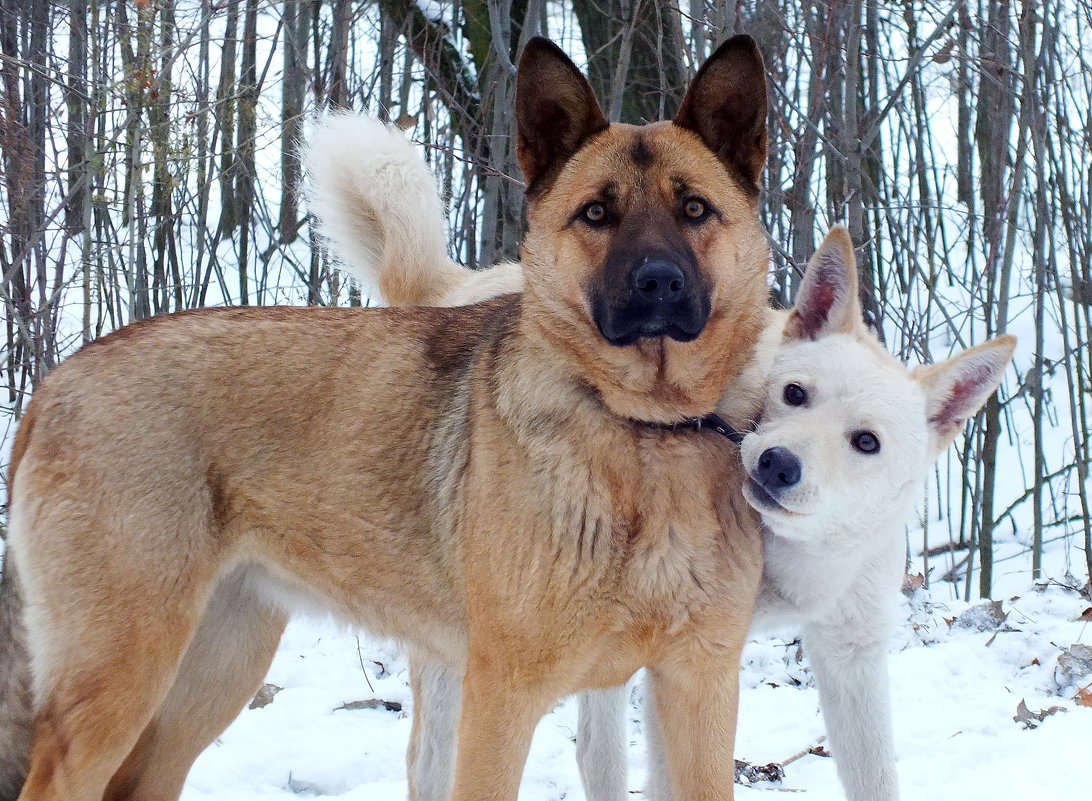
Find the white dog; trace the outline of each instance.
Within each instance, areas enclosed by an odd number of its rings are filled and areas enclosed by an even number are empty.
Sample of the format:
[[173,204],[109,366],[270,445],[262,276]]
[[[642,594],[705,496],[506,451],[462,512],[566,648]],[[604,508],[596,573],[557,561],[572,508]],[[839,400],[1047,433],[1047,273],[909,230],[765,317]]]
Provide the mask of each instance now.
[[[742,491],[765,523],[765,577],[753,625],[755,631],[786,624],[799,627],[815,676],[830,744],[848,801],[895,801],[898,797],[886,662],[896,599],[904,567],[903,530],[932,463],[997,387],[1014,351],[1015,338],[1004,335],[935,365],[909,370],[883,349],[861,321],[852,242],[846,229],[833,228],[810,262],[792,311],[774,312],[750,375],[727,391],[720,412],[731,419],[746,419],[757,394],[765,398],[760,425],[742,441],[741,455],[749,477]],[[458,305],[521,289],[519,264],[502,264],[485,271],[467,271],[446,256],[443,215],[432,176],[400,133],[363,117],[333,117],[315,134],[305,155],[313,182],[312,205],[338,258],[395,305]],[[440,801],[449,796],[462,677],[444,665],[415,663],[415,725],[409,760],[411,796],[422,801]],[[582,694],[577,754],[589,801],[621,801],[627,798],[624,687]],[[655,720],[648,720],[650,752],[648,798],[665,801],[674,798]]]

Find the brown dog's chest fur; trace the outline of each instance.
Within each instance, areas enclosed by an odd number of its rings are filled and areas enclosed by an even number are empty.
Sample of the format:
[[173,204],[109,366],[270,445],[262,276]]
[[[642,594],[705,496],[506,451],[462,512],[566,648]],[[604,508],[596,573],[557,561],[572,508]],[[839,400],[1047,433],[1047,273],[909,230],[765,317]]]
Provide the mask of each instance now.
[[[706,638],[709,648],[734,638],[753,586],[753,568],[758,559],[755,516],[740,496],[741,470],[735,446],[711,433],[665,431],[623,420],[608,412],[597,394],[552,364],[537,339],[519,335],[517,318],[511,317],[512,336],[498,338],[482,351],[471,387],[471,444],[457,506],[465,511],[455,538],[463,549],[468,601],[482,625],[468,634],[526,652],[516,663],[539,675],[560,659],[587,684],[608,685],[623,680],[676,638]],[[498,521],[516,548],[497,548]],[[534,375],[537,387],[533,404],[524,394],[526,378]]]
[[[492,533],[469,522],[459,539],[468,544],[467,578],[470,607],[490,611],[481,630],[471,633],[525,652],[524,658],[513,662],[536,674],[548,673],[560,659],[589,686],[608,686],[623,681],[639,666],[653,662],[676,638],[701,640],[713,650],[736,634],[742,609],[749,608],[748,568],[757,551],[747,536],[752,514],[736,501],[738,481],[731,445],[707,434],[654,432],[637,434],[607,430],[582,439],[583,455],[565,454],[538,465],[547,492],[526,493],[526,487],[497,487],[494,492],[480,494],[468,505],[469,521],[497,519],[507,509],[506,524],[525,539],[523,548],[506,554],[491,548]],[[486,446],[479,470],[472,457],[467,482],[489,481],[488,462],[498,454]]]

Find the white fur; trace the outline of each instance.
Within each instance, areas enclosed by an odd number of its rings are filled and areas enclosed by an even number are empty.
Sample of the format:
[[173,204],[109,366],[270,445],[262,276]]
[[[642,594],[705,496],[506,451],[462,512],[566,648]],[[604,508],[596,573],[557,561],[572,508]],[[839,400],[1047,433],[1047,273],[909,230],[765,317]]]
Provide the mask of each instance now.
[[[580,710],[577,735],[577,761],[587,797],[599,801],[626,801],[628,797],[627,789],[627,746],[625,713],[627,708],[625,684],[608,690],[584,692],[579,695]],[[611,732],[615,736],[602,736],[604,731]],[[666,754],[666,749],[661,745],[660,751]],[[645,707],[651,709],[653,705],[649,702]],[[651,692],[651,681],[646,688]]]
[[319,222],[319,230],[345,269],[369,289],[380,293],[389,305],[462,305],[522,289],[522,275],[517,265],[501,265],[488,271],[470,272],[455,263],[447,256],[445,216],[434,178],[409,141],[396,128],[364,116],[344,113],[330,115],[318,126],[301,154],[311,181],[308,206]]
[[454,779],[456,747],[455,742],[461,710],[462,686],[461,674],[437,661],[428,659],[419,654],[413,654],[414,668],[417,672],[414,702],[420,708],[424,725],[418,726],[407,757],[407,771],[409,776],[410,798],[416,801],[441,801],[450,797]]
[[[765,523],[765,571],[753,631],[787,623],[799,627],[815,674],[828,735],[848,801],[898,801],[886,663],[893,613],[903,567],[902,530],[932,461],[996,387],[1012,355],[1014,339],[1002,337],[937,365],[911,372],[882,349],[860,322],[851,240],[839,227],[821,245],[803,282],[796,307],[807,312],[799,317],[774,315],[745,378],[769,392],[761,425],[741,446],[743,462],[752,477],[764,451],[775,446],[792,450],[803,466],[801,480],[770,503],[749,486],[743,491]],[[431,176],[402,137],[374,122],[334,118],[311,144],[307,161],[316,187],[312,202],[336,251],[351,265],[367,261],[378,283],[418,288],[386,300],[395,304],[459,305],[521,288],[518,263],[472,272],[450,262],[442,248],[443,231]],[[419,801],[447,798],[460,700],[458,672],[432,663],[424,667],[418,700],[422,712],[409,765],[411,797]],[[627,800],[624,687],[582,694],[577,757],[589,801]],[[653,704],[646,701],[646,726],[650,751],[647,799],[671,801],[673,794]],[[852,446],[854,432],[872,431],[882,443],[878,453],[862,454]],[[790,407],[782,395],[788,382],[807,388],[810,403]],[[350,140],[365,142],[363,154],[340,161],[351,150]],[[738,400],[730,391],[719,408],[727,414]]]

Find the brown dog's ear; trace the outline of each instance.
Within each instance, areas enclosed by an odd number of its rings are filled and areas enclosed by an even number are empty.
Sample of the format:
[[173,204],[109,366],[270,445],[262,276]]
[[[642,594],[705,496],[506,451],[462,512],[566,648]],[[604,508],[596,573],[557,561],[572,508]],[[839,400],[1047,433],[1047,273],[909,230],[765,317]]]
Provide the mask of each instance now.
[[942,362],[915,369],[914,375],[926,392],[928,421],[934,435],[934,454],[938,454],[950,443],[963,427],[967,419],[978,411],[997,388],[1012,358],[1017,339],[1006,333]]
[[527,42],[519,63],[516,89],[517,157],[526,180],[528,194],[532,195],[554,176],[589,136],[607,128],[608,123],[587,80],[564,52],[548,39],[536,36]]
[[833,227],[808,263],[795,303],[784,328],[785,339],[816,339],[824,335],[835,333],[850,333],[861,325],[861,311],[858,296],[858,278],[851,236],[846,228],[840,225]]
[[761,54],[753,39],[746,35],[737,35],[727,40],[705,61],[688,89],[674,123],[695,132],[726,166],[741,178],[749,190],[756,192],[767,157],[767,92],[765,72]]

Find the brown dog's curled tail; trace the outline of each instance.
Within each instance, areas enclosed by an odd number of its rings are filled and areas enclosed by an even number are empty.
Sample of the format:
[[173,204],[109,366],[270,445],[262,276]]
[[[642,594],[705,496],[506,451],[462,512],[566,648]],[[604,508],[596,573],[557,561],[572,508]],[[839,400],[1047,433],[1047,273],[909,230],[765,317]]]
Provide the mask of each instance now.
[[22,618],[23,600],[17,584],[10,548],[4,553],[3,571],[0,575],[0,801],[16,801],[25,778],[32,731],[31,687],[29,664]]

